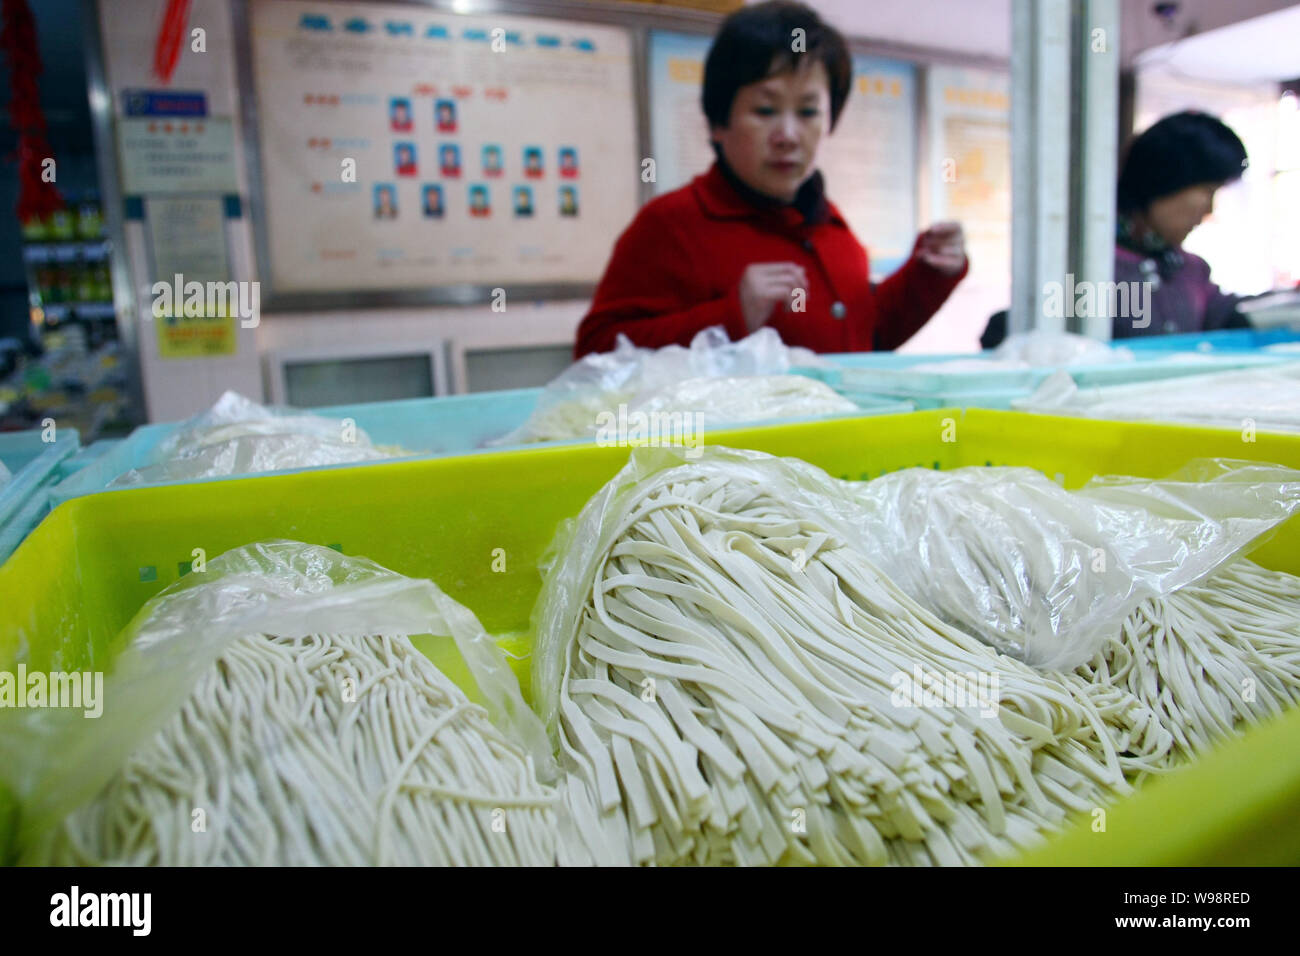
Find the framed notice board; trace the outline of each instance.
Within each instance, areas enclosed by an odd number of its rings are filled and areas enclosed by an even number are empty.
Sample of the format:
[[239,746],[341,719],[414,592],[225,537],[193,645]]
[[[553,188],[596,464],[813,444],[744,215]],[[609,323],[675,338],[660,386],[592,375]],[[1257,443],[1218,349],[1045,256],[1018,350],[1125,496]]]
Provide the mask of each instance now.
[[263,298],[278,307],[482,301],[498,287],[535,296],[585,293],[598,279],[609,250],[638,208],[640,178],[633,32],[618,25],[512,14],[460,15],[422,5],[304,0],[247,0],[246,124],[253,159],[252,192]]

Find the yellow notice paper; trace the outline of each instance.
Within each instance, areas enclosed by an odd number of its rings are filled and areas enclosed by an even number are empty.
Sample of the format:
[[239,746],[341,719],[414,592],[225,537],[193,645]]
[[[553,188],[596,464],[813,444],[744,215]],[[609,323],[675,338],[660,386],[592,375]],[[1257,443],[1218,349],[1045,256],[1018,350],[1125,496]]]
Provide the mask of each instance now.
[[230,355],[236,352],[235,302],[220,293],[230,284],[222,202],[218,197],[161,198],[152,196],[146,200],[146,217],[154,282],[166,284],[165,295],[156,296],[151,309],[157,329],[159,357],[180,359]]

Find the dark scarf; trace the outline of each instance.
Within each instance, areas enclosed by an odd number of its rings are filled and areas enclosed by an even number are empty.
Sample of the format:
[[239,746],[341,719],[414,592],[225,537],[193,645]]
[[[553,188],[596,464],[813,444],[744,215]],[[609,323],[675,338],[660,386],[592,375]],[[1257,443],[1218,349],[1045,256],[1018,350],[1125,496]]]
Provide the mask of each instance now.
[[829,220],[829,206],[825,197],[824,176],[817,170],[799,189],[792,203],[788,203],[755,190],[742,181],[727,162],[720,147],[714,141],[713,146],[720,171],[729,184],[744,200],[760,209],[774,209],[790,205],[801,213],[806,224],[819,224]]
[[1130,216],[1121,213],[1116,219],[1116,240],[1118,245],[1145,258],[1155,261],[1157,273],[1163,278],[1168,278],[1182,268],[1185,259],[1181,249],[1168,244],[1153,231],[1146,231],[1139,235],[1137,228]]

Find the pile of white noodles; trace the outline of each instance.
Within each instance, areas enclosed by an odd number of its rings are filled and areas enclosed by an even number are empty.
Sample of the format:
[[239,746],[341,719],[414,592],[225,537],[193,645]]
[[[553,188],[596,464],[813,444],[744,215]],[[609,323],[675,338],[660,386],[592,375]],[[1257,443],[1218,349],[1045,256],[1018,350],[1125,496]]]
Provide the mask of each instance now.
[[1096,686],[1120,689],[1137,698],[1154,713],[1159,728],[1146,748],[1135,747],[1134,767],[1146,771],[1170,770],[1246,725],[1277,715],[1300,701],[1300,577],[1266,569],[1241,558],[1202,583],[1187,586],[1163,598],[1145,601],[1092,661],[1075,673]]
[[541,403],[526,424],[515,432],[499,440],[495,444],[527,443],[596,437],[622,419],[634,421],[638,415],[647,417],[643,430],[653,427],[650,422],[682,422],[689,433],[697,427],[717,428],[726,425],[797,418],[815,418],[859,412],[859,406],[824,383],[801,375],[759,375],[712,378],[695,378],[674,382],[644,393],[622,390],[576,390],[560,399]]
[[[598,862],[676,864],[971,864],[1035,844],[1073,812],[1087,813],[1128,792],[1146,773],[1165,771],[1237,727],[1300,701],[1300,580],[1237,562],[1206,583],[1142,605],[1090,664],[1073,673],[1036,670],[943,622],[899,590],[869,556],[870,544],[844,535],[844,503],[793,494],[740,463],[707,457],[699,463],[623,475],[588,505],[551,570],[541,603],[533,686],[571,778],[568,798],[587,848]],[[929,700],[911,688],[944,686],[969,690],[965,700]]]
[[[665,484],[641,497],[621,520],[619,535],[604,553],[572,635],[565,634],[557,729],[565,765],[587,784],[592,800],[590,846],[604,846],[626,833],[620,852],[636,863],[969,863],[1028,844],[1072,810],[1086,810],[1128,789],[1102,715],[1086,695],[1075,699],[1062,685],[946,626],[898,591],[865,557],[758,486],[700,475]],[[998,700],[945,709],[896,704],[897,675],[911,676],[917,666],[929,673],[999,673]]]
[[211,408],[183,423],[151,452],[149,462],[113,478],[110,488],[162,482],[171,482],[290,469],[359,463],[404,456],[411,453],[396,446],[376,445],[355,422],[302,412],[293,409],[264,406],[234,392],[226,392]]
[[74,813],[23,862],[62,865],[552,865],[556,859],[555,792],[537,782],[532,762],[405,637],[320,635],[294,640],[255,635],[233,642],[204,674],[178,714],[131,756],[98,797]]
[[709,429],[728,424],[854,413],[859,407],[820,381],[791,373],[796,368],[830,367],[826,361],[805,348],[785,346],[776,330],[766,327],[734,343],[720,326],[713,326],[696,333],[689,347],[673,344],[658,348],[637,347],[621,333],[613,350],[587,354],[547,384],[527,422],[488,444],[499,446],[597,437],[611,416],[629,415],[690,416],[692,429],[698,416]]
[[[247,547],[211,562],[208,581],[184,580],[152,601],[132,631],[135,680],[108,694],[104,740],[121,747],[98,758],[104,774],[76,778],[0,732],[0,755],[18,753],[54,781],[26,788],[58,823],[25,846],[23,863],[85,865],[979,864],[1036,845],[1074,814],[1089,814],[1237,732],[1300,703],[1300,579],[1233,557],[1199,582],[1175,573],[1215,564],[1288,515],[1300,488],[1285,469],[1217,467],[1204,473],[1229,490],[1212,494],[1195,483],[1104,484],[1126,509],[1157,501],[1162,512],[1117,536],[1120,518],[1100,519],[1122,569],[1177,584],[1135,592],[1126,618],[1109,616],[1113,586],[1088,556],[1083,500],[1036,477],[997,522],[995,488],[1022,478],[995,468],[947,479],[905,474],[877,487],[838,481],[802,462],[716,448],[691,461],[682,449],[641,449],[558,539],[536,612],[532,691],[564,774],[556,786],[544,734],[490,637],[472,614],[433,586],[327,550],[281,541]],[[1027,630],[1036,615],[1007,609],[1045,607],[1121,625],[1097,643],[1081,631],[1043,630],[1048,638],[1100,649],[1069,671],[1033,667],[976,637],[983,618],[932,584],[965,576],[970,588],[991,592],[1002,628]],[[451,633],[496,723],[400,634]],[[144,690],[157,733],[124,742],[135,715],[119,696]],[[921,510],[938,507],[951,534],[911,534]],[[1159,576],[1166,544],[1178,551],[1179,566]],[[1022,632],[997,645],[1027,651],[1034,646]],[[60,802],[49,795],[81,788],[94,798]],[[1035,509],[1057,517],[1032,530],[1026,523]]]

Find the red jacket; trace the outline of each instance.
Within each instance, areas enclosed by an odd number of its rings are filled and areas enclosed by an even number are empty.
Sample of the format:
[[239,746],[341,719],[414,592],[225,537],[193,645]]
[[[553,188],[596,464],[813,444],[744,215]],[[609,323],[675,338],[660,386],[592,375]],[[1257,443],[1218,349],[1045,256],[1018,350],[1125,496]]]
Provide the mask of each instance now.
[[619,238],[588,312],[579,326],[574,356],[612,349],[620,331],[640,346],[688,345],[695,334],[708,326],[722,325],[733,341],[748,335],[737,290],[743,272],[750,264],[790,260],[803,266],[809,280],[804,312],[790,312],[777,305],[768,321],[787,345],[800,345],[821,353],[895,349],[928,322],[966,273],[946,277],[913,255],[901,268],[878,285],[870,285],[867,253],[832,203],[826,221],[810,224],[793,205],[762,209],[745,199],[729,182],[716,163],[707,173],[696,177],[689,185],[649,201]]

